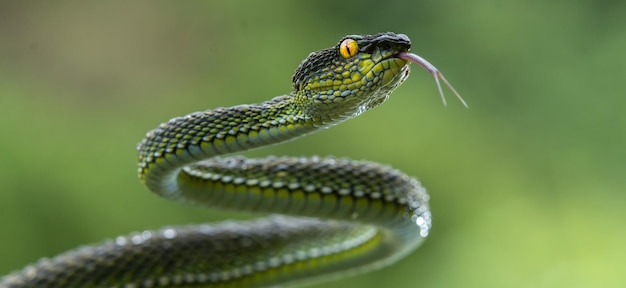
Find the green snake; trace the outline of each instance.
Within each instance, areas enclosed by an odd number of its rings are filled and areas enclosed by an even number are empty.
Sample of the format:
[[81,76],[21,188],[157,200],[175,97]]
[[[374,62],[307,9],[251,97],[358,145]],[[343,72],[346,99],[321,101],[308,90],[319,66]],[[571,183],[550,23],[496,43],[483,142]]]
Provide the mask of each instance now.
[[439,80],[444,81],[465,104],[439,71],[424,59],[408,52],[412,43],[406,35],[388,32],[374,35],[351,35],[343,37],[335,46],[312,53],[299,65],[292,78],[292,93],[262,103],[207,110],[172,119],[149,132],[139,145],[139,178],[149,189],[163,197],[196,205],[275,215],[248,221],[174,227],[134,233],[97,244],[74,249],[50,259],[44,259],[2,278],[1,287],[269,287],[306,283],[336,278],[388,265],[413,251],[429,233],[431,222],[427,193],[417,180],[389,167],[375,163],[328,157],[299,158],[273,157],[254,159],[239,157],[219,158],[223,155],[286,141],[329,127],[356,116],[382,103],[409,75],[409,62],[415,62],[432,73],[443,98]]

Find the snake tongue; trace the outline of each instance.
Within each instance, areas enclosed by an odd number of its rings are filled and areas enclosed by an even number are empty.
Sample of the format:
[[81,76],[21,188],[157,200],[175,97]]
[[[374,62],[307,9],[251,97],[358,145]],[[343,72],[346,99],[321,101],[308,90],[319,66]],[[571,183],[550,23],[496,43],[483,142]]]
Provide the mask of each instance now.
[[429,62],[423,58],[413,53],[405,52],[401,52],[397,54],[398,58],[412,62],[418,64],[432,75],[436,83],[438,90],[443,102],[444,106],[447,105],[445,97],[442,88],[440,84],[440,80],[444,82],[466,108],[468,108],[467,104],[460,95],[446,79],[440,71],[433,65]]

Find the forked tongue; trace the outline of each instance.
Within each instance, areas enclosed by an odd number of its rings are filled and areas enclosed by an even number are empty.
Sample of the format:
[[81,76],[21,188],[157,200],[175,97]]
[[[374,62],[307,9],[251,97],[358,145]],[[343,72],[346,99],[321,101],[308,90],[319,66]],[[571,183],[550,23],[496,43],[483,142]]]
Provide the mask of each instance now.
[[398,58],[402,59],[418,64],[432,75],[435,81],[444,105],[445,106],[447,105],[442,88],[440,84],[440,80],[444,82],[456,96],[465,107],[468,108],[467,104],[460,95],[446,79],[441,72],[439,72],[437,68],[429,62],[423,58],[413,53],[405,52],[401,52],[398,54]]

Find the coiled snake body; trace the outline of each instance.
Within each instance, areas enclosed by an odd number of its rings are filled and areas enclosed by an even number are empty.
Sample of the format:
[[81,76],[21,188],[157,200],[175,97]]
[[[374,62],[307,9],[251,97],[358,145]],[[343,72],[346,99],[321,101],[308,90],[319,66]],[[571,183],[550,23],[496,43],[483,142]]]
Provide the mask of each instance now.
[[388,32],[374,35],[352,35],[344,37],[336,46],[312,53],[300,64],[293,77],[293,93],[258,104],[221,108],[195,113],[168,121],[148,133],[138,146],[140,179],[152,191],[166,198],[202,206],[282,214],[250,221],[166,228],[156,231],[145,231],[69,251],[51,259],[45,259],[2,278],[0,287],[262,287],[322,280],[375,268],[391,263],[410,252],[425,239],[431,226],[428,196],[417,180],[389,167],[374,163],[334,158],[300,158],[270,157],[263,159],[248,159],[241,157],[221,158],[217,156],[286,141],[340,123],[382,103],[409,75],[409,62],[416,62],[449,85],[435,68],[417,55],[409,53],[410,41],[407,36]]

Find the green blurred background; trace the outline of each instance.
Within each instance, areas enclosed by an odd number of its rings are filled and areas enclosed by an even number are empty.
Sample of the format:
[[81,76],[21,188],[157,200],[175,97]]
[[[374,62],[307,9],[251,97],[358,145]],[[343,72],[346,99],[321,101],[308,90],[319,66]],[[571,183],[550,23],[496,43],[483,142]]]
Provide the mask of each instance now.
[[431,76],[416,67],[407,82],[381,107],[347,123],[300,140],[255,151],[248,155],[336,155],[387,163],[419,178],[430,191],[435,224],[427,242],[407,259],[382,270],[328,284],[322,287],[625,287],[626,253],[626,166],[626,100],[626,1],[288,1],[124,2],[40,2],[2,1],[0,5],[0,276],[45,256],[52,256],[70,248],[138,230],[237,217],[171,202],[151,194],[137,181],[135,145],[147,131],[169,118],[208,108],[258,102],[290,91],[290,75],[308,52],[334,45],[342,35],[391,31],[407,34],[413,41],[413,51],[437,65],[471,105],[466,110],[448,93],[449,106],[443,108]]

